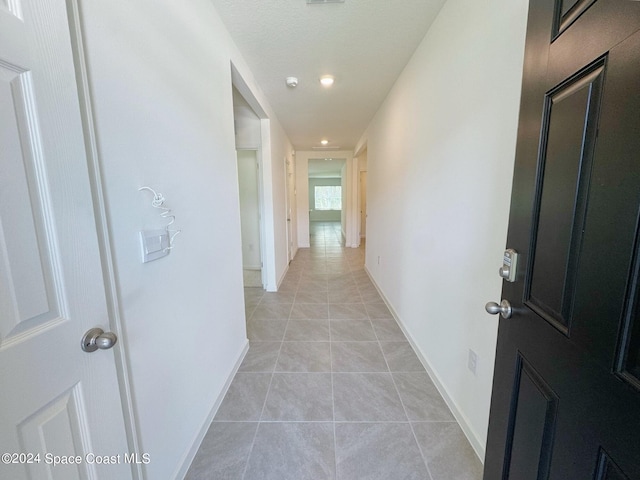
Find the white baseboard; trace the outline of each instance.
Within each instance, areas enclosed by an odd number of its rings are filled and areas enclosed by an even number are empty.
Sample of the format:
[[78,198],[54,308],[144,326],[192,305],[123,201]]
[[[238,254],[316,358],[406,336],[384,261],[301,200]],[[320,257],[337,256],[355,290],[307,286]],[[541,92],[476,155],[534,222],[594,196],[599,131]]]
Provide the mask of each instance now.
[[183,480],[190,466],[193,461],[208,430],[237,372],[249,349],[249,341],[246,340],[238,358],[221,392],[218,396],[210,412],[206,418],[191,447],[185,455],[180,467],[172,478],[175,480]]
[[292,248],[291,257],[292,257],[289,263],[294,259],[298,251],[299,247],[296,246]]
[[432,367],[426,356],[421,350],[395,310],[378,285],[375,281],[367,267],[365,265],[364,269],[396,321],[405,335],[438,391],[456,419],[479,459],[484,465],[485,451],[485,445],[479,439],[476,433],[471,427],[466,415],[462,412],[447,391],[436,372]]
[[276,288],[276,292],[280,290],[280,287],[286,276],[288,272],[290,263],[287,263],[287,264],[280,278],[277,282]]

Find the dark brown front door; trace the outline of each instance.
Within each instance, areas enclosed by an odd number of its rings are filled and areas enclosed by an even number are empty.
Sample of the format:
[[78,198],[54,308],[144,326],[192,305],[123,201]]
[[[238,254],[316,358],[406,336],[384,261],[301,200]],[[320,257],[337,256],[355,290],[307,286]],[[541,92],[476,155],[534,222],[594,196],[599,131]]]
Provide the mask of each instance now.
[[520,119],[507,247],[520,253],[516,282],[504,282],[503,297],[512,303],[513,315],[500,321],[484,478],[522,480],[599,480],[640,479],[640,6],[637,0],[530,0]]

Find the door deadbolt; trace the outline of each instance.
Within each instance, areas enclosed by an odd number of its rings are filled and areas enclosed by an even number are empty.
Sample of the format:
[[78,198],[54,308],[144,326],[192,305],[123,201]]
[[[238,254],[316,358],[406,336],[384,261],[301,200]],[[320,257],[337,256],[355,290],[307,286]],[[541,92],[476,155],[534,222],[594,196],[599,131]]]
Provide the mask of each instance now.
[[504,251],[503,260],[503,264],[501,268],[500,266],[499,273],[500,277],[501,277],[507,281],[512,283],[516,281],[517,275],[518,253],[512,249],[508,249]]

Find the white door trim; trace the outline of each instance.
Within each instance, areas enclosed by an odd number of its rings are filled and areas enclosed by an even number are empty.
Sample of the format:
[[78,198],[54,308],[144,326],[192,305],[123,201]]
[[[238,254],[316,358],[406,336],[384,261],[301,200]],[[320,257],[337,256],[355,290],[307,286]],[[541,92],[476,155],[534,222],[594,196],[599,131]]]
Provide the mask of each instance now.
[[[110,329],[118,336],[120,347],[114,351],[114,356],[127,437],[129,452],[142,452],[133,401],[126,339],[123,328],[117,281],[115,275],[109,224],[107,219],[106,206],[102,176],[100,158],[90,91],[90,83],[85,50],[83,42],[83,31],[79,0],[68,0],[69,22],[80,108],[93,203],[96,226],[109,320]],[[145,478],[143,465],[132,463],[131,467],[134,480],[141,480]]]

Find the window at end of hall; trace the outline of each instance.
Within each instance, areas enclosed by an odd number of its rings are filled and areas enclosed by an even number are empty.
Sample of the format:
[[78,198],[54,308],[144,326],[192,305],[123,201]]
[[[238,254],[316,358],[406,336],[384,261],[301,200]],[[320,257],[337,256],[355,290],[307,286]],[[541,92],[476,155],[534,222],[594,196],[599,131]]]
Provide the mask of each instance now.
[[342,186],[314,186],[315,210],[342,210]]

